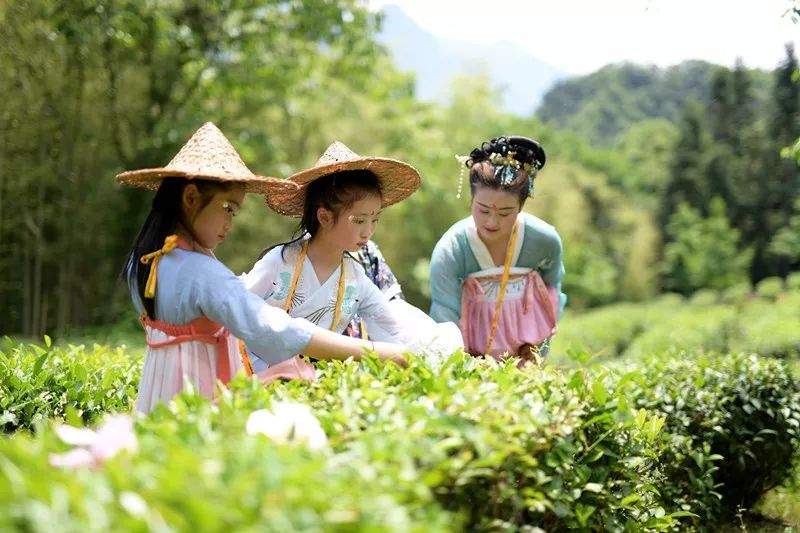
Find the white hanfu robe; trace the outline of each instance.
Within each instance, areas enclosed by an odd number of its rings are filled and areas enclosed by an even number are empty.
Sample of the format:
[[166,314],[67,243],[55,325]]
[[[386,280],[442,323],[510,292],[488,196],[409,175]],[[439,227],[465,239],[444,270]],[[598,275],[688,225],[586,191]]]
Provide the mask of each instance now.
[[[457,326],[453,323],[438,324],[420,310],[401,300],[389,301],[385,294],[368,278],[360,263],[345,252],[343,263],[326,280],[320,281],[309,258],[304,258],[289,312],[290,317],[303,318],[323,328],[342,333],[356,313],[366,326],[370,339],[404,344],[412,351],[435,352],[448,355],[464,345]],[[269,304],[276,307],[284,307],[291,291],[291,283],[303,241],[273,248],[256,263],[251,271],[240,277],[249,290],[260,296]],[[342,268],[344,268],[345,283],[340,313],[336,324],[332,324]],[[255,372],[267,367],[266,363],[251,358]],[[257,358],[269,360],[268,354],[256,354]]]

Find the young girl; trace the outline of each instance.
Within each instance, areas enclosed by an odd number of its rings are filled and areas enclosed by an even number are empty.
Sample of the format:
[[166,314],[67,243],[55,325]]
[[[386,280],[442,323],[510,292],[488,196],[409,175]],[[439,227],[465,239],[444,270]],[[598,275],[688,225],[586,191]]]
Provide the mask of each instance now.
[[402,346],[385,343],[370,343],[333,334],[302,319],[289,317],[284,311],[268,305],[248,291],[237,277],[213,256],[213,251],[226,237],[246,192],[288,191],[297,188],[293,184],[253,175],[228,141],[212,123],[205,123],[166,167],[125,172],[116,177],[120,183],[157,190],[149,215],[135,240],[122,273],[128,283],[135,306],[141,314],[148,347],[135,409],[144,413],[151,411],[157,403],[169,400],[189,384],[206,397],[213,397],[217,380],[225,383],[244,366],[234,334],[276,364],[301,352],[320,358],[359,357],[366,349],[373,349],[383,358],[403,363]]
[[[301,217],[297,238],[268,250],[243,279],[246,286],[272,306],[284,308],[292,317],[301,317],[337,333],[343,333],[354,315],[359,315],[370,339],[400,342],[433,351],[451,352],[463,346],[460,334],[455,324],[440,325],[401,299],[390,300],[367,276],[362,266],[352,255],[367,243],[374,232],[383,208],[400,201],[412,194],[420,185],[419,173],[407,164],[389,159],[359,157],[341,143],[333,143],[314,167],[291,176],[289,180],[299,185],[297,191],[276,189],[266,196],[268,205],[282,214]],[[311,379],[314,375],[309,364],[296,359],[294,368],[285,368],[288,364],[274,366],[268,371],[285,378],[300,377]],[[261,369],[270,364],[255,346],[250,346],[254,369]]]
[[474,355],[487,354],[499,359],[508,355],[521,357],[521,365],[530,360],[540,364],[546,350],[546,343],[556,331],[556,323],[566,300],[560,289],[564,271],[561,241],[555,229],[535,216],[522,212],[526,199],[533,194],[534,178],[545,162],[545,152],[536,141],[523,137],[501,137],[484,143],[463,160],[468,169],[471,198],[471,216],[454,224],[437,243],[432,254],[430,280],[432,304],[431,315],[436,321],[459,321],[467,350]]

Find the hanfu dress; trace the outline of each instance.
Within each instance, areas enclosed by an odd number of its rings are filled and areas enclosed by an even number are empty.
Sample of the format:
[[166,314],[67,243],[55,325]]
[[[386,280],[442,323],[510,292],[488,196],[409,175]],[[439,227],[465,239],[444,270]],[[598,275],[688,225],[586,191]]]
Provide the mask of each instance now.
[[498,360],[517,353],[525,346],[538,347],[542,356],[546,351],[545,345],[556,332],[558,319],[567,300],[560,290],[564,273],[561,242],[555,229],[536,217],[524,212],[518,215],[506,251],[503,265],[495,264],[486,246],[480,238],[473,217],[460,221],[448,230],[435,247],[431,261],[431,316],[438,321],[458,321],[467,351],[475,355],[490,355]]
[[245,288],[240,279],[215,258],[197,251],[184,241],[178,239],[150,256],[153,261],[148,285],[154,283],[155,317],[147,317],[135,283],[130,288],[134,304],[141,314],[148,347],[139,386],[135,410],[144,413],[150,412],[158,403],[170,400],[189,384],[205,397],[213,398],[218,381],[226,384],[237,372],[244,370],[238,338],[264,355],[270,363],[278,363],[290,359],[305,348],[316,328],[306,320],[290,317],[282,310],[268,305]]
[[[241,276],[245,286],[272,306],[283,308],[293,317],[304,319],[318,326],[342,334],[354,316],[358,315],[368,332],[369,339],[404,344],[412,351],[424,349],[450,353],[464,346],[456,324],[438,324],[420,310],[399,299],[391,301],[367,276],[361,264],[348,253],[344,253],[340,264],[326,280],[319,280],[307,254],[308,238],[274,248],[256,263],[251,271]],[[253,369],[264,379],[269,377],[313,379],[313,366],[300,358],[278,365],[270,362],[275,358],[248,344],[248,352]]]

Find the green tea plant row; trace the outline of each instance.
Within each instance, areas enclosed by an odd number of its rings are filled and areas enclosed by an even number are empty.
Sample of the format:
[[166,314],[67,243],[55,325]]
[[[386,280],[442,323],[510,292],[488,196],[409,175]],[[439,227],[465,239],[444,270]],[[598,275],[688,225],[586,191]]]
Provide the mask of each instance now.
[[[744,355],[663,357],[617,362],[607,368],[523,369],[457,354],[433,364],[417,357],[405,369],[372,361],[321,364],[320,378],[315,384],[280,383],[265,387],[241,376],[213,402],[187,392],[170,404],[134,421],[135,446],[91,467],[69,469],[52,465],[58,454],[75,453],[44,416],[66,416],[68,421],[99,420],[89,404],[113,411],[129,409],[132,392],[129,377],[139,364],[108,348],[96,347],[68,357],[69,350],[51,349],[47,357],[28,355],[23,370],[62,379],[61,391],[83,386],[92,393],[56,404],[61,411],[35,410],[34,432],[20,431],[0,439],[0,530],[49,531],[165,530],[354,531],[563,530],[629,530],[710,529],[778,483],[790,472],[800,425],[800,388],[781,361]],[[307,405],[321,429],[312,447],[300,419],[281,430],[280,405]],[[73,364],[73,358],[90,367],[86,374],[54,370]],[[266,431],[250,431],[257,412],[267,417]],[[27,412],[16,410],[18,428],[30,425],[20,417]],[[29,354],[30,347],[19,347],[14,354]],[[113,395],[123,386],[122,399]],[[105,363],[90,362],[94,355]]]
[[92,423],[103,413],[129,410],[135,396],[143,359],[140,351],[128,350],[123,346],[111,347],[104,345],[70,345],[55,348],[47,336],[44,345],[18,342],[6,337],[0,343],[0,431],[7,433],[23,428],[30,429],[35,423],[52,418],[64,419],[74,424]]
[[734,299],[726,300],[723,295],[704,292],[687,301],[677,295],[666,295],[652,302],[616,304],[578,315],[567,315],[560,325],[552,346],[552,354],[557,361],[568,361],[566,355],[572,352],[587,352],[600,360],[621,357],[639,357],[655,354],[678,354],[686,351],[728,353],[750,352],[766,356],[793,357],[800,355],[800,290],[774,294],[763,289],[768,295],[737,295]]

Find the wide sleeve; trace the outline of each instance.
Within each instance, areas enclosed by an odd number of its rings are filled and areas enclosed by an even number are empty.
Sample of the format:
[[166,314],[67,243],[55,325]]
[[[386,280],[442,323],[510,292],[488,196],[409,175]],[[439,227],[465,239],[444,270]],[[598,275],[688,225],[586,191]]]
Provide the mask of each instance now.
[[361,270],[358,275],[358,304],[357,313],[366,326],[370,339],[380,341],[404,343],[402,318],[397,314],[389,299]]
[[240,278],[247,289],[251,292],[263,298],[268,297],[273,290],[278,270],[282,267],[281,252],[282,247],[279,246],[269,251],[261,258],[257,261],[250,271],[241,275]]
[[303,318],[293,318],[280,308],[270,306],[246,288],[242,281],[223,265],[216,261],[210,261],[199,271],[183,273],[193,278],[187,297],[198,310],[200,314],[224,326],[234,335],[245,342],[247,346],[261,358],[272,364],[288,359],[304,350],[310,341],[313,333],[319,328]]
[[399,343],[405,345],[410,351],[420,354],[447,356],[458,349],[463,349],[464,343],[458,326],[452,322],[438,323],[422,311],[400,299],[389,300],[378,288],[365,279],[358,312],[366,324],[371,339],[375,340]]
[[556,288],[559,298],[559,316],[563,313],[567,300],[567,296],[561,291],[563,279],[565,274],[565,269],[563,261],[563,247],[560,237],[553,227],[552,231],[548,232],[549,255],[542,268],[538,269],[546,285]]
[[430,283],[431,301],[430,316],[437,322],[459,322],[461,310],[461,285],[463,277],[456,254],[456,249],[457,238],[448,231],[436,245],[432,254],[430,266]]

